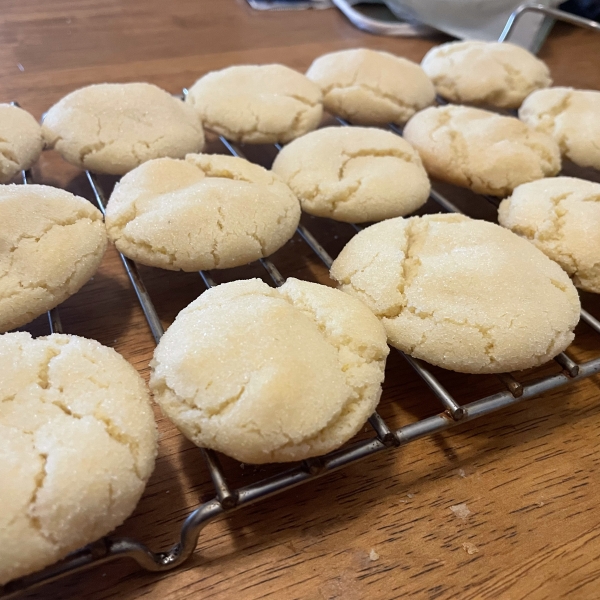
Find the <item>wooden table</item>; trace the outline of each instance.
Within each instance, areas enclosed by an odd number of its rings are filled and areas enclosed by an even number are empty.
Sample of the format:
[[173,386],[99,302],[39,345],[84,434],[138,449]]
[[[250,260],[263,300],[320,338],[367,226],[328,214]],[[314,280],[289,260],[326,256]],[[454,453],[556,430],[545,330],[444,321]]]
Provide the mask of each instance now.
[[[144,573],[129,561],[115,562],[41,588],[29,598],[237,598],[380,599],[403,598],[547,598],[600,599],[600,381],[597,377],[373,458],[249,508],[228,515],[204,530],[195,556],[180,569],[160,575]],[[358,32],[336,10],[255,13],[241,0],[128,0],[65,0],[48,3],[41,0],[4,0],[0,17],[0,77],[2,101],[17,100],[36,117],[72,89],[95,82],[147,80],[176,93],[207,71],[238,63],[281,62],[302,71],[323,52],[359,46],[388,50],[418,61],[437,40],[381,38]],[[180,524],[188,512],[213,494],[201,455],[157,412],[161,435],[158,464],[136,512],[116,533],[141,539],[155,549],[167,549],[175,540]],[[65,332],[91,337],[117,349],[146,376],[154,343],[116,252],[110,248],[96,277],[60,308]],[[558,26],[540,54],[550,65],[556,84],[599,88],[599,39],[589,32]],[[396,353],[390,354],[381,413],[395,427],[440,410],[429,390]],[[204,289],[198,275],[141,269],[164,325]],[[284,274],[328,283],[327,274],[297,237],[272,259]],[[85,176],[48,151],[33,172],[37,181],[62,186],[91,198]],[[500,389],[496,378],[437,372],[454,396],[465,402]],[[309,221],[334,254],[350,235],[347,226]],[[600,340],[582,326],[570,353],[581,359],[599,355]],[[271,471],[225,463],[232,485],[250,481]],[[219,281],[265,274],[254,266],[218,274]],[[48,333],[46,320],[40,317],[28,329],[37,335]],[[465,195],[463,202],[486,217],[490,212]],[[598,317],[600,308],[589,295],[585,305]],[[467,511],[450,509],[465,503]]]

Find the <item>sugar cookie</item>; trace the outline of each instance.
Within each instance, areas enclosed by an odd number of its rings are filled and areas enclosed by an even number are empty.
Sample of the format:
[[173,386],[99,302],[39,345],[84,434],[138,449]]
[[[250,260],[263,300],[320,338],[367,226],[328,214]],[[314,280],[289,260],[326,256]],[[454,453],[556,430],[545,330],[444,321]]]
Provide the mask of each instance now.
[[430,189],[430,184],[418,153],[398,135],[377,128],[349,127],[331,127],[318,130],[301,137],[283,148],[273,163],[272,170],[288,184],[300,200],[303,210],[311,214],[348,222],[376,221],[412,213],[426,202]]
[[502,108],[518,108],[526,97],[536,89],[549,87],[552,82],[549,70],[545,63],[524,48],[510,43],[487,42],[470,40],[450,42],[432,48],[425,56],[420,65],[434,83],[437,93],[447,100],[458,103],[480,104]]
[[228,156],[199,154],[187,156],[185,160],[164,158],[147,162],[123,177],[111,195],[106,212],[106,225],[109,237],[123,254],[143,264],[174,270],[193,271],[203,269],[220,269],[242,265],[272,254],[293,236],[300,218],[299,202],[287,185],[277,176],[259,166],[242,159]]
[[558,263],[571,277],[576,286],[590,292],[600,293],[600,184],[569,177],[557,177],[524,184],[515,189],[512,196],[501,203],[499,209],[499,223],[532,242],[550,258]]
[[319,88],[302,74],[283,65],[272,64],[268,65],[240,65],[209,73],[201,78],[190,88],[186,100],[199,114],[205,127],[233,141],[245,143],[285,143],[316,128],[322,117],[322,96]]
[[189,106],[158,87],[147,83],[134,83],[114,84],[104,83],[81,88],[70,93],[48,110],[43,121],[43,134],[49,147],[54,148],[69,162],[81,168],[121,176],[149,159],[167,156],[181,159],[188,153],[201,151],[204,144],[204,134],[199,118]]
[[584,167],[592,167],[600,170],[600,91],[584,90],[577,90],[570,88],[557,87],[535,92],[528,96],[519,111],[519,118],[536,130],[552,136],[558,144],[563,155],[578,165]]
[[0,333],[21,326],[54,307],[79,290],[94,273],[101,262],[107,243],[106,233],[101,213],[86,200],[60,189],[39,185],[0,185]]
[[195,444],[217,450],[244,462],[255,463],[295,461],[331,451],[352,437],[363,425],[378,404],[388,350],[385,333],[378,321],[364,304],[334,289],[290,278],[280,289],[273,289],[257,279],[222,284],[204,293],[180,313],[155,349],[150,387],[164,412]]
[[573,339],[573,330],[579,319],[580,304],[577,291],[564,271],[530,243],[498,225],[454,214],[385,220],[362,231],[349,242],[332,265],[331,274],[344,291],[363,300],[384,323],[390,344],[411,355],[441,367],[468,373],[495,373],[524,369],[542,364],[566,348]]
[[430,107],[414,116],[405,127],[403,135],[419,152],[426,170],[430,175],[457,185],[469,188],[478,193],[502,196],[509,195],[517,185],[559,173],[561,164],[559,148],[552,138],[529,127],[517,119],[478,109],[461,106]]
[[41,128],[35,119],[26,111],[18,107],[8,104],[0,104],[0,183],[8,183],[19,171],[29,169],[38,159],[44,145]]
[[359,125],[383,125],[389,123],[404,124],[415,112],[433,104],[435,93],[433,84],[418,64],[390,53],[361,48],[335,52],[323,55],[315,60],[307,71],[306,76],[318,84],[323,92],[325,109],[332,113]]
[[114,351],[94,341],[74,336],[56,335],[34,339],[26,332],[0,335],[0,480],[2,484],[2,510],[0,514],[0,584],[40,569],[62,558],[72,551],[105,535],[123,522],[136,506],[154,466],[157,434],[146,386],[133,367]]

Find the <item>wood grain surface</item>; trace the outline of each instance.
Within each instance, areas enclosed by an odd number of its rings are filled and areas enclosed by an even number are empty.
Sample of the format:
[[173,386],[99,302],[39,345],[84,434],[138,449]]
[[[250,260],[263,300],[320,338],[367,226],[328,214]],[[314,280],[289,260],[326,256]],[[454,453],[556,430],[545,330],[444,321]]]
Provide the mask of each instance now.
[[[27,598],[196,598],[227,599],[291,598],[333,600],[412,598],[511,599],[600,599],[600,378],[595,377],[451,430],[382,454],[209,524],[201,535],[196,555],[180,569],[159,575],[142,572],[130,561],[117,561],[41,588]],[[394,39],[370,36],[352,28],[336,10],[256,13],[241,0],[54,0],[3,0],[0,15],[0,101],[17,100],[38,118],[51,104],[76,87],[103,81],[149,81],[176,93],[207,71],[238,63],[280,62],[304,71],[315,57],[327,51],[358,46],[384,49],[418,61],[431,46],[445,39]],[[181,522],[191,510],[214,495],[200,452],[157,412],[161,436],[157,468],[134,515],[115,533],[140,539],[156,550],[164,550],[176,541]],[[65,332],[91,337],[120,351],[146,378],[154,343],[116,251],[110,248],[95,278],[60,307]],[[556,84],[600,88],[600,36],[558,25],[540,54],[551,67]],[[395,427],[441,411],[430,391],[396,352],[390,355],[380,413]],[[197,274],[142,268],[141,272],[164,325],[205,288]],[[283,274],[331,284],[325,270],[297,236],[272,259]],[[90,198],[92,193],[83,174],[47,151],[34,170],[35,181],[61,186]],[[495,377],[459,375],[435,369],[435,373],[462,404],[503,388]],[[306,223],[334,256],[352,234],[351,227],[305,216]],[[600,337],[581,324],[569,354],[580,360],[600,356]],[[231,485],[243,485],[279,470],[275,467],[252,468],[223,459]],[[480,198],[444,187],[470,215],[493,219],[494,209]],[[266,275],[258,265],[214,274],[218,281]],[[48,333],[47,319],[40,318],[26,328],[38,336]],[[249,151],[250,157],[266,164],[274,157],[271,149]],[[585,294],[584,305],[598,318],[600,307],[595,298]],[[554,363],[546,369],[519,375],[526,379],[559,369]],[[213,140],[211,151],[226,151]],[[101,179],[108,190],[115,180]]]

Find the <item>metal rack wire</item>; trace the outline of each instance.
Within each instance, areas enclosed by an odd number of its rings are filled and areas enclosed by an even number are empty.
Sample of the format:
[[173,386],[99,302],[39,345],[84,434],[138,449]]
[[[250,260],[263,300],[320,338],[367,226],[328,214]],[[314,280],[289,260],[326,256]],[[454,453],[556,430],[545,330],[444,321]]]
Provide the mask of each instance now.
[[[147,571],[165,571],[177,567],[193,553],[203,527],[221,515],[257,502],[388,449],[397,447],[491,413],[546,392],[580,380],[600,372],[600,357],[579,364],[563,352],[554,359],[563,371],[525,384],[506,373],[498,376],[505,390],[463,405],[459,404],[436,377],[425,363],[400,352],[402,356],[431,390],[443,410],[438,414],[393,430],[376,411],[368,420],[375,437],[353,443],[322,457],[306,460],[275,475],[236,489],[231,488],[216,453],[205,448],[201,451],[214,487],[215,497],[199,506],[185,520],[179,533],[179,541],[167,551],[154,552],[139,542],[126,538],[104,538],[73,553],[64,560],[44,570],[0,586],[0,597],[8,598],[67,575],[123,557],[132,558]],[[124,267],[142,308],[154,340],[158,343],[164,331],[156,310],[134,262],[121,254]],[[600,32],[600,24],[537,5],[519,7],[510,18],[500,40],[506,40],[522,13],[533,11]],[[311,232],[303,224],[296,231],[326,268],[330,268],[333,259]],[[96,203],[104,214],[107,199],[97,177],[89,172],[85,172]],[[285,278],[270,259],[264,258],[259,261],[275,286],[283,285]],[[432,189],[430,198],[445,212],[460,212],[458,208],[440,193]],[[62,329],[58,308],[48,312],[50,331],[60,333]],[[583,309],[580,318],[600,336],[600,322]],[[221,136],[220,141],[231,155],[243,157],[241,149]],[[216,284],[209,273],[200,270],[199,274],[207,289]],[[32,183],[31,176],[23,172],[23,184]],[[390,130],[400,135],[399,127],[390,125]],[[339,119],[341,126],[350,125]],[[362,228],[354,224],[355,232]],[[486,198],[496,204],[496,199]]]

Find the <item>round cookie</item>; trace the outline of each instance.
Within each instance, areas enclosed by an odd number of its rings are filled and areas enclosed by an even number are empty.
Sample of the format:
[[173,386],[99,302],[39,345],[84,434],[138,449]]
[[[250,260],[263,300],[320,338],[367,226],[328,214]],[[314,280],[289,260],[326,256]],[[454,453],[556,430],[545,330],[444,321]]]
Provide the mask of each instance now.
[[198,445],[214,449],[243,462],[255,463],[296,461],[323,454],[337,448],[357,433],[375,409],[379,401],[386,357],[389,351],[384,330],[378,321],[364,304],[326,286],[290,279],[280,288],[274,289],[257,279],[222,284],[204,293],[181,312],[161,340],[154,354],[150,384],[154,397],[164,412],[188,438]]
[[35,339],[25,332],[0,335],[0,480],[2,484],[2,510],[0,514],[0,584],[38,570],[62,558],[72,551],[105,535],[123,522],[135,508],[154,466],[157,434],[146,386],[133,367],[114,351],[93,340],[58,334]]
[[361,48],[335,52],[323,55],[315,60],[307,71],[306,76],[318,84],[322,90],[325,109],[331,113],[360,125],[384,125],[390,123],[403,124],[416,112],[433,103],[435,98],[435,92],[433,84],[418,64],[403,58],[384,52]]
[[319,216],[349,222],[377,221],[412,213],[426,202],[430,189],[430,184],[418,153],[401,137],[390,132],[374,128],[350,127],[331,127],[318,130],[301,137],[283,148],[274,161],[272,170],[284,180],[298,197],[305,212]]
[[559,264],[571,277],[576,286],[584,290],[600,294],[600,184],[569,177],[558,177],[524,184],[516,188],[511,197],[501,202],[498,215],[500,224],[530,241],[550,258]]
[[434,83],[437,93],[447,100],[457,103],[479,104],[504,108],[518,108],[526,97],[536,89],[549,87],[552,82],[548,67],[533,54],[521,47],[510,43],[475,41],[464,41],[450,42],[434,47],[426,54],[421,63],[421,67]]
[[106,233],[101,213],[86,200],[60,189],[39,185],[8,185],[0,187],[0,333],[26,324],[46,311],[51,309],[79,290],[95,272],[101,261],[107,245]]
[[299,72],[279,64],[264,65],[239,65],[208,73],[198,80],[189,90],[186,100],[199,114],[205,127],[232,141],[247,143],[285,143],[316,128],[322,117],[322,96],[318,87]]
[[519,118],[536,130],[552,136],[558,144],[563,155],[579,166],[600,169],[600,99],[600,91],[583,90],[561,87],[537,91],[528,96],[519,110]]
[[497,373],[524,369],[542,364],[566,348],[574,338],[573,330],[579,320],[580,304],[577,291],[564,271],[530,243],[498,225],[456,214],[445,214],[420,217],[391,219],[364,229],[349,242],[332,265],[331,276],[339,283],[342,290],[364,301],[383,322],[390,344],[415,357],[444,368],[467,373]]
[[503,116],[487,111],[469,107],[448,105],[441,107],[431,107],[415,115],[404,128],[403,135],[419,152],[429,175],[472,190],[477,193],[504,197],[510,194],[515,187],[523,183],[553,175],[559,172],[561,165],[559,148],[551,137],[535,130],[515,118]]
[[19,107],[8,104],[0,104],[0,183],[7,183],[20,171],[29,169],[38,159],[44,145],[41,128],[32,115]]
[[76,90],[63,98],[48,110],[42,124],[43,134],[48,146],[57,150],[65,160],[81,168],[101,173],[122,175],[149,159],[167,156],[181,159],[188,153],[201,151],[204,145],[204,136],[200,119],[189,106],[158,87],[147,83],[135,83],[115,84],[106,83],[93,85]]
[[183,160],[164,158],[147,162],[122,178],[113,191],[106,212],[106,226],[109,237],[121,253],[143,264],[173,270],[195,271],[205,269],[220,269],[243,265],[271,254],[285,244],[294,234],[300,219],[299,202],[287,185],[266,169],[240,158],[220,155],[191,154]]

